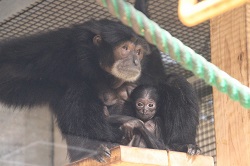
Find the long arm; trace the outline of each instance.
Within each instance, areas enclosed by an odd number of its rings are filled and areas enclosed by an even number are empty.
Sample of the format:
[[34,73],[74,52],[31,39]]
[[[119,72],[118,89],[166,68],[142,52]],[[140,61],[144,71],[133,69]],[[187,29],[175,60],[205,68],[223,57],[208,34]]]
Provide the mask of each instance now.
[[[188,152],[188,146],[192,144],[195,149],[196,147],[196,142],[195,140],[196,136],[196,132],[199,121],[199,113],[198,100],[194,90],[191,85],[187,82],[185,78],[172,74],[167,76],[166,75],[164,82],[161,86],[160,92],[161,94],[161,109],[160,111],[161,115],[164,119],[165,140],[165,144],[169,146],[173,150],[185,152]],[[198,150],[198,146],[196,150],[194,151]]]
[[[112,124],[123,125],[124,127],[129,126],[131,126],[133,130],[136,130],[140,132],[138,133],[142,133],[141,134],[146,143],[148,147],[148,148],[159,149],[165,149],[165,147],[164,143],[160,141],[151,133],[147,130],[143,123],[143,122],[136,118],[128,116],[120,115],[112,115],[108,117],[108,122]],[[128,125],[125,124],[127,123]]]
[[87,85],[82,82],[81,84],[72,86],[68,88],[59,100],[54,101],[51,105],[51,107],[56,117],[58,126],[59,126],[63,135],[67,142],[69,154],[72,161],[95,154],[97,150],[103,143],[108,144],[108,142],[115,142],[121,139],[120,133],[119,129],[112,128],[108,123],[105,118],[103,110],[103,106],[100,100],[96,96],[93,89],[92,89]]
[[149,17],[148,8],[148,0],[136,0],[135,3],[134,7],[136,7],[134,8],[140,11],[148,17]]
[[59,30],[15,39],[11,39],[7,41],[0,41],[0,100],[8,105],[23,106],[33,106],[39,104],[45,104],[50,102],[54,98],[61,95],[61,91],[64,87],[66,83],[65,80],[69,80],[75,77],[76,69],[75,47],[79,47],[77,45],[73,46],[69,43],[72,43],[72,30],[68,29],[61,29]]

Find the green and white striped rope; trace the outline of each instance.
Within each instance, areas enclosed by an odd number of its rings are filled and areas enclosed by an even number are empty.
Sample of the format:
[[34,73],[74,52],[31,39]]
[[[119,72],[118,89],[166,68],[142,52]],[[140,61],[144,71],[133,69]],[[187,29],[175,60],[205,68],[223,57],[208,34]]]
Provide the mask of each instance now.
[[204,80],[209,84],[215,87],[220,91],[227,94],[230,98],[236,101],[239,101],[241,105],[248,109],[250,108],[250,89],[246,86],[242,85],[239,81],[233,78],[223,71],[208,61],[200,55],[196,53],[190,48],[186,46],[179,40],[171,36],[171,34],[165,30],[159,27],[159,25],[149,19],[143,14],[135,9],[132,5],[128,3],[123,0],[96,0],[99,4],[107,8],[108,8],[109,12],[115,16],[119,19],[126,25],[133,28],[136,33],[145,37],[147,41],[157,46],[159,50],[163,51],[164,53],[169,54],[172,58],[178,62],[186,69],[191,71],[198,77]]

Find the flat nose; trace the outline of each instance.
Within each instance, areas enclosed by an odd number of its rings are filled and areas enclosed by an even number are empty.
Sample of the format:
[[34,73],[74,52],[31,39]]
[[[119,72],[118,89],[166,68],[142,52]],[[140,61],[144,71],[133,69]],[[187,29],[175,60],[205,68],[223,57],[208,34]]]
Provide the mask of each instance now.
[[139,64],[139,60],[134,58],[134,60],[133,61],[136,66],[140,65]]
[[147,109],[145,107],[143,110],[143,114],[146,114],[147,113]]
[[140,63],[140,62],[137,56],[136,57],[136,53],[137,52],[133,51],[133,62],[137,67]]

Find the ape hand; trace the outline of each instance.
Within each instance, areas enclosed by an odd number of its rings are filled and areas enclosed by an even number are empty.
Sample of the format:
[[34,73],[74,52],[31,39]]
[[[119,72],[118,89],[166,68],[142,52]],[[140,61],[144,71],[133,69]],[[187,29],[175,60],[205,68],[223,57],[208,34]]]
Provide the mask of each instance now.
[[131,140],[134,134],[134,129],[138,128],[136,129],[138,129],[143,127],[144,125],[143,121],[142,121],[138,119],[134,119],[130,120],[121,125],[121,127],[120,127],[124,134],[124,137],[129,139],[130,140]]
[[197,145],[189,144],[187,146],[188,150],[187,148],[187,154],[192,155],[198,155],[202,152],[201,151],[200,149]]
[[104,163],[106,162],[105,158],[109,158],[111,157],[111,153],[109,148],[105,145],[102,144],[97,150],[97,152],[92,158],[98,161],[99,162]]

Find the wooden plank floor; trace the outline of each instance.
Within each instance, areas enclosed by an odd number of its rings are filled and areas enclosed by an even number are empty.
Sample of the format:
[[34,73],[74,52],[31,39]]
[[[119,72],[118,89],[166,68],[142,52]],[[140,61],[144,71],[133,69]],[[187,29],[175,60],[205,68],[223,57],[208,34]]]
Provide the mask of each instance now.
[[111,150],[111,158],[107,159],[106,158],[107,163],[100,163],[94,160],[89,158],[80,160],[71,164],[67,165],[70,166],[150,166],[186,166],[214,166],[214,162],[212,157],[208,156],[196,155],[198,156],[190,156],[185,153],[177,152],[172,151],[168,152],[164,150],[148,149],[144,148],[130,147],[124,146],[120,146]]

